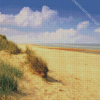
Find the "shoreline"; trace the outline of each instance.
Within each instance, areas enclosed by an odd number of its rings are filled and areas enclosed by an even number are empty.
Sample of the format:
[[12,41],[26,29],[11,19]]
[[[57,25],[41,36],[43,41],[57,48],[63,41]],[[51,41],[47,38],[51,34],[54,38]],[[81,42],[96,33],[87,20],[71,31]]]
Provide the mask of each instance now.
[[73,48],[60,47],[51,47],[47,46],[35,45],[40,47],[43,48],[51,49],[60,50],[68,51],[72,51],[75,52],[73,51],[80,52],[87,53],[100,54],[100,50],[95,50],[89,49],[85,49]]
[[43,46],[36,44],[17,44],[20,45],[29,45],[36,46],[42,48],[48,49],[61,50],[67,51],[78,52],[89,53],[96,54],[100,54],[100,50],[97,50],[87,49],[73,48],[59,47],[55,47],[47,46]]
[[[50,83],[51,84],[48,84],[42,81],[41,78],[33,74],[29,74],[31,73],[31,70],[28,70],[29,65],[25,64],[27,65],[23,66],[23,62],[26,61],[26,57],[24,57],[28,55],[22,55],[24,54],[18,55],[17,56],[15,55],[11,56],[12,60],[11,61],[15,66],[14,59],[16,63],[16,66],[21,67],[24,69],[25,77],[28,81],[29,82],[27,85],[27,82],[27,81],[23,81],[19,82],[21,83],[20,86],[25,86],[25,88],[23,90],[24,93],[28,94],[32,93],[32,96],[29,96],[30,97],[35,97],[37,98],[39,96],[43,97],[43,100],[47,99],[48,96],[50,99],[51,100],[55,99],[56,97],[61,99],[59,100],[61,100],[65,98],[69,100],[69,96],[71,100],[74,96],[76,100],[87,100],[92,98],[93,100],[98,99],[100,98],[100,89],[97,87],[100,86],[100,76],[99,78],[100,72],[100,55],[89,53],[81,53],[84,52],[100,52],[100,51],[96,50],[89,50],[66,48],[56,47],[52,47],[42,46],[31,44],[19,44],[21,45],[17,45],[24,51],[25,51],[27,46],[30,50],[31,50],[35,52],[37,56],[43,59],[43,61],[45,61],[49,70],[48,75],[48,77],[47,77]],[[36,88],[36,95],[33,95],[33,92]],[[27,96],[23,96],[24,99],[28,98]],[[22,66],[18,65],[21,64],[22,61]],[[9,60],[11,59],[6,58]],[[93,94],[93,96],[90,95]],[[36,87],[35,89],[33,88]],[[38,88],[38,93],[37,91]],[[39,100],[41,100],[40,98]],[[80,91],[81,90],[83,91]]]

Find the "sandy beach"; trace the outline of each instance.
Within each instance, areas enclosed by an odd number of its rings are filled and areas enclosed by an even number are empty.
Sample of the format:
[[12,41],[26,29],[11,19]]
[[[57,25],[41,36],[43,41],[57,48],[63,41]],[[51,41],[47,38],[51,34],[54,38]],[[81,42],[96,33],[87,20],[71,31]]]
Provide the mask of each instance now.
[[[100,58],[100,54],[90,53],[85,53],[75,49],[68,49],[64,50],[60,48],[59,49],[52,47],[54,48],[48,47],[44,47],[36,45],[28,44],[18,44],[18,48],[19,46],[23,51],[24,52],[26,48],[26,46],[28,47],[35,52],[37,56],[41,57],[47,64],[49,69],[48,76],[48,82],[43,81],[39,76],[32,74],[30,70],[28,69],[28,65],[23,65],[22,67],[22,63],[24,63],[26,58],[25,59],[26,55],[25,54],[13,55],[6,54],[2,52],[0,52],[0,56],[3,56],[2,60],[6,60],[8,61],[17,67],[22,68],[23,72],[24,70],[24,75],[25,79],[23,80],[19,80],[19,87],[24,95],[19,94],[19,96],[21,99],[22,100],[100,100]],[[89,51],[93,52],[92,50]]]

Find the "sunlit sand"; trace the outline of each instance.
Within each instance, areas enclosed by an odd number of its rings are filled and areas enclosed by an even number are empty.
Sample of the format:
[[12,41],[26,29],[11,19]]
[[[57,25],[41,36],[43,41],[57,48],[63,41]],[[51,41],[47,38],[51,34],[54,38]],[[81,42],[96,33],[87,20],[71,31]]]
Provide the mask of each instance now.
[[21,99],[22,100],[100,100],[100,76],[99,78],[100,72],[100,54],[90,53],[78,52],[78,48],[77,50],[61,50],[61,48],[59,49],[44,47],[36,45],[28,44],[18,44],[18,48],[19,46],[23,51],[24,52],[27,46],[34,51],[35,51],[36,55],[40,57],[47,63],[49,70],[47,79],[48,81],[47,82],[45,81],[40,77],[36,75],[32,74],[32,73],[27,64],[22,65],[24,63],[26,58],[26,54],[24,53],[16,55],[9,55],[2,51],[0,51],[0,56],[2,56],[2,59],[5,60],[9,61],[10,63],[23,70],[24,72],[24,78],[23,80],[19,80],[19,91],[21,88],[21,93],[23,93],[23,96],[22,94],[18,94]]

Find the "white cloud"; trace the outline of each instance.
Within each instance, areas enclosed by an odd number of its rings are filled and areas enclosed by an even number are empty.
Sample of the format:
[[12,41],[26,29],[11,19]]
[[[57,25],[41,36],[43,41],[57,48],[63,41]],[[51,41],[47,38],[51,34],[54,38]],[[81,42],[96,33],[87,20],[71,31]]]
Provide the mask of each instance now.
[[71,42],[75,36],[76,37],[78,35],[77,31],[73,29],[61,29],[61,28],[57,30],[55,31],[57,32],[50,32],[52,33],[46,32],[38,34],[40,35],[35,35],[37,34],[32,32],[30,33],[31,32],[26,33],[28,32],[22,32],[14,29],[4,28],[0,28],[1,33],[7,36],[8,39],[14,41],[16,43],[60,43],[58,42],[64,43]]
[[13,26],[14,22],[14,17],[12,14],[10,15],[5,14],[7,15],[4,14],[1,14],[1,11],[0,13],[0,24],[12,24]]
[[43,6],[42,9],[42,13],[43,19],[47,19],[51,17],[52,16],[56,15],[58,13],[56,11],[52,10],[50,10],[50,8],[46,6]]
[[15,16],[15,23],[19,26],[32,26],[33,27],[38,26],[42,24],[42,13],[37,11],[35,12],[34,12],[28,7],[24,7],[20,12],[19,14]]
[[59,42],[57,43],[61,42],[65,42],[69,39],[74,38],[72,37],[76,36],[76,30],[72,29],[63,29],[59,28],[61,29],[56,30],[56,32],[50,32],[52,33],[46,32],[39,35],[38,36],[38,40],[41,42],[47,43],[51,43],[54,42],[52,43]]
[[29,32],[22,32],[15,29],[6,28],[4,27],[0,27],[0,34],[5,35],[6,35],[7,39],[12,41],[16,43],[38,43],[38,39],[35,37],[36,33],[31,32],[33,33]]
[[52,10],[48,7],[47,6],[43,6],[42,9],[42,11],[41,12],[37,11],[33,12],[35,11],[32,11],[29,7],[25,7],[18,13],[20,14],[15,15],[15,16],[11,14],[12,15],[3,14],[2,15],[0,11],[0,24],[7,24],[20,26],[25,27],[29,26],[33,28],[39,27],[42,26],[43,22],[47,21],[47,23],[54,23],[58,21],[59,22],[71,21],[73,18],[71,16],[68,18],[61,18],[58,16],[58,12],[54,10]]
[[6,18],[4,14],[1,14],[1,11],[0,13],[0,22],[3,22],[5,19]]
[[100,33],[100,26],[99,28],[94,30],[94,32],[99,33]]
[[29,35],[25,34],[27,35],[15,35],[17,36],[14,35],[8,38],[10,40],[15,42],[16,43],[32,43],[30,44],[34,43],[37,43],[37,39],[36,38],[32,36],[30,38],[30,33]]
[[13,29],[6,28],[2,27],[0,27],[0,34],[3,34],[7,36],[7,38],[15,42],[16,43],[99,43],[98,40],[97,41],[94,37],[86,36],[85,36],[81,34],[76,30],[72,28],[68,29],[61,29],[61,28],[57,30],[54,32],[44,32],[44,33],[42,32],[38,34],[33,32],[23,32]]
[[57,14],[57,12],[53,10],[49,9],[49,7],[45,6],[42,7],[42,12],[37,11],[33,12],[29,7],[24,7],[20,12],[20,13],[14,16],[12,15],[1,14],[1,11],[0,14],[0,24],[10,24],[20,26],[27,27],[25,26],[30,26],[34,28],[34,27],[41,26],[44,20],[46,20],[52,17]]
[[[5,28],[5,27],[0,27],[0,34],[3,34],[5,35],[8,37],[15,35],[16,36],[16,35],[24,35],[25,34],[25,32],[22,32],[15,29]],[[27,33],[26,34],[27,34]]]
[[49,32],[41,33],[42,34],[38,35],[38,39],[40,43],[100,43],[94,38],[89,36],[85,36],[81,34],[78,32],[76,31],[78,30],[75,30],[71,28],[72,29],[59,29],[55,32],[51,32],[50,34]]
[[77,27],[77,29],[78,31],[82,29],[87,27],[89,25],[89,21],[85,21],[80,23],[79,23]]

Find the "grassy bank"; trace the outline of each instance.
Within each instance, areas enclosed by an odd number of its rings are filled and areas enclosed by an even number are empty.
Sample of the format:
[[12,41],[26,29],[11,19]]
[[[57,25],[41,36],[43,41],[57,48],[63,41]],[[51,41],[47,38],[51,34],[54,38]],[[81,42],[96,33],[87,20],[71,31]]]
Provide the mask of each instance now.
[[1,59],[0,62],[0,96],[4,95],[2,94],[6,94],[6,95],[10,93],[12,91],[17,91],[17,78],[21,78],[22,74],[22,73],[19,69],[15,69],[17,68],[11,66],[10,64],[6,63],[4,63]]
[[[13,93],[18,92],[18,78],[22,78],[22,76],[23,72],[22,72],[14,66],[12,66],[8,63],[10,62],[6,62],[6,63],[0,59],[0,97],[1,99],[3,95],[6,95],[6,98],[9,94],[10,95]],[[34,51],[31,50],[27,48],[25,52],[23,52],[27,54],[27,63],[28,63],[30,68],[34,75],[35,74],[36,74],[40,76],[44,79],[46,79],[48,71],[48,69],[47,65],[41,58],[36,56],[34,52]],[[4,50],[5,51],[10,53],[10,55],[13,54],[17,54],[22,53],[21,49],[19,49],[15,43],[11,41],[8,41],[6,37],[7,36],[1,35],[0,36],[0,51]],[[12,55],[15,56],[17,55]],[[20,67],[22,67],[21,65]]]
[[16,54],[21,53],[21,51],[14,42],[10,41],[7,40],[6,36],[2,35],[0,35],[0,51],[3,50],[5,50],[11,53],[12,54]]

